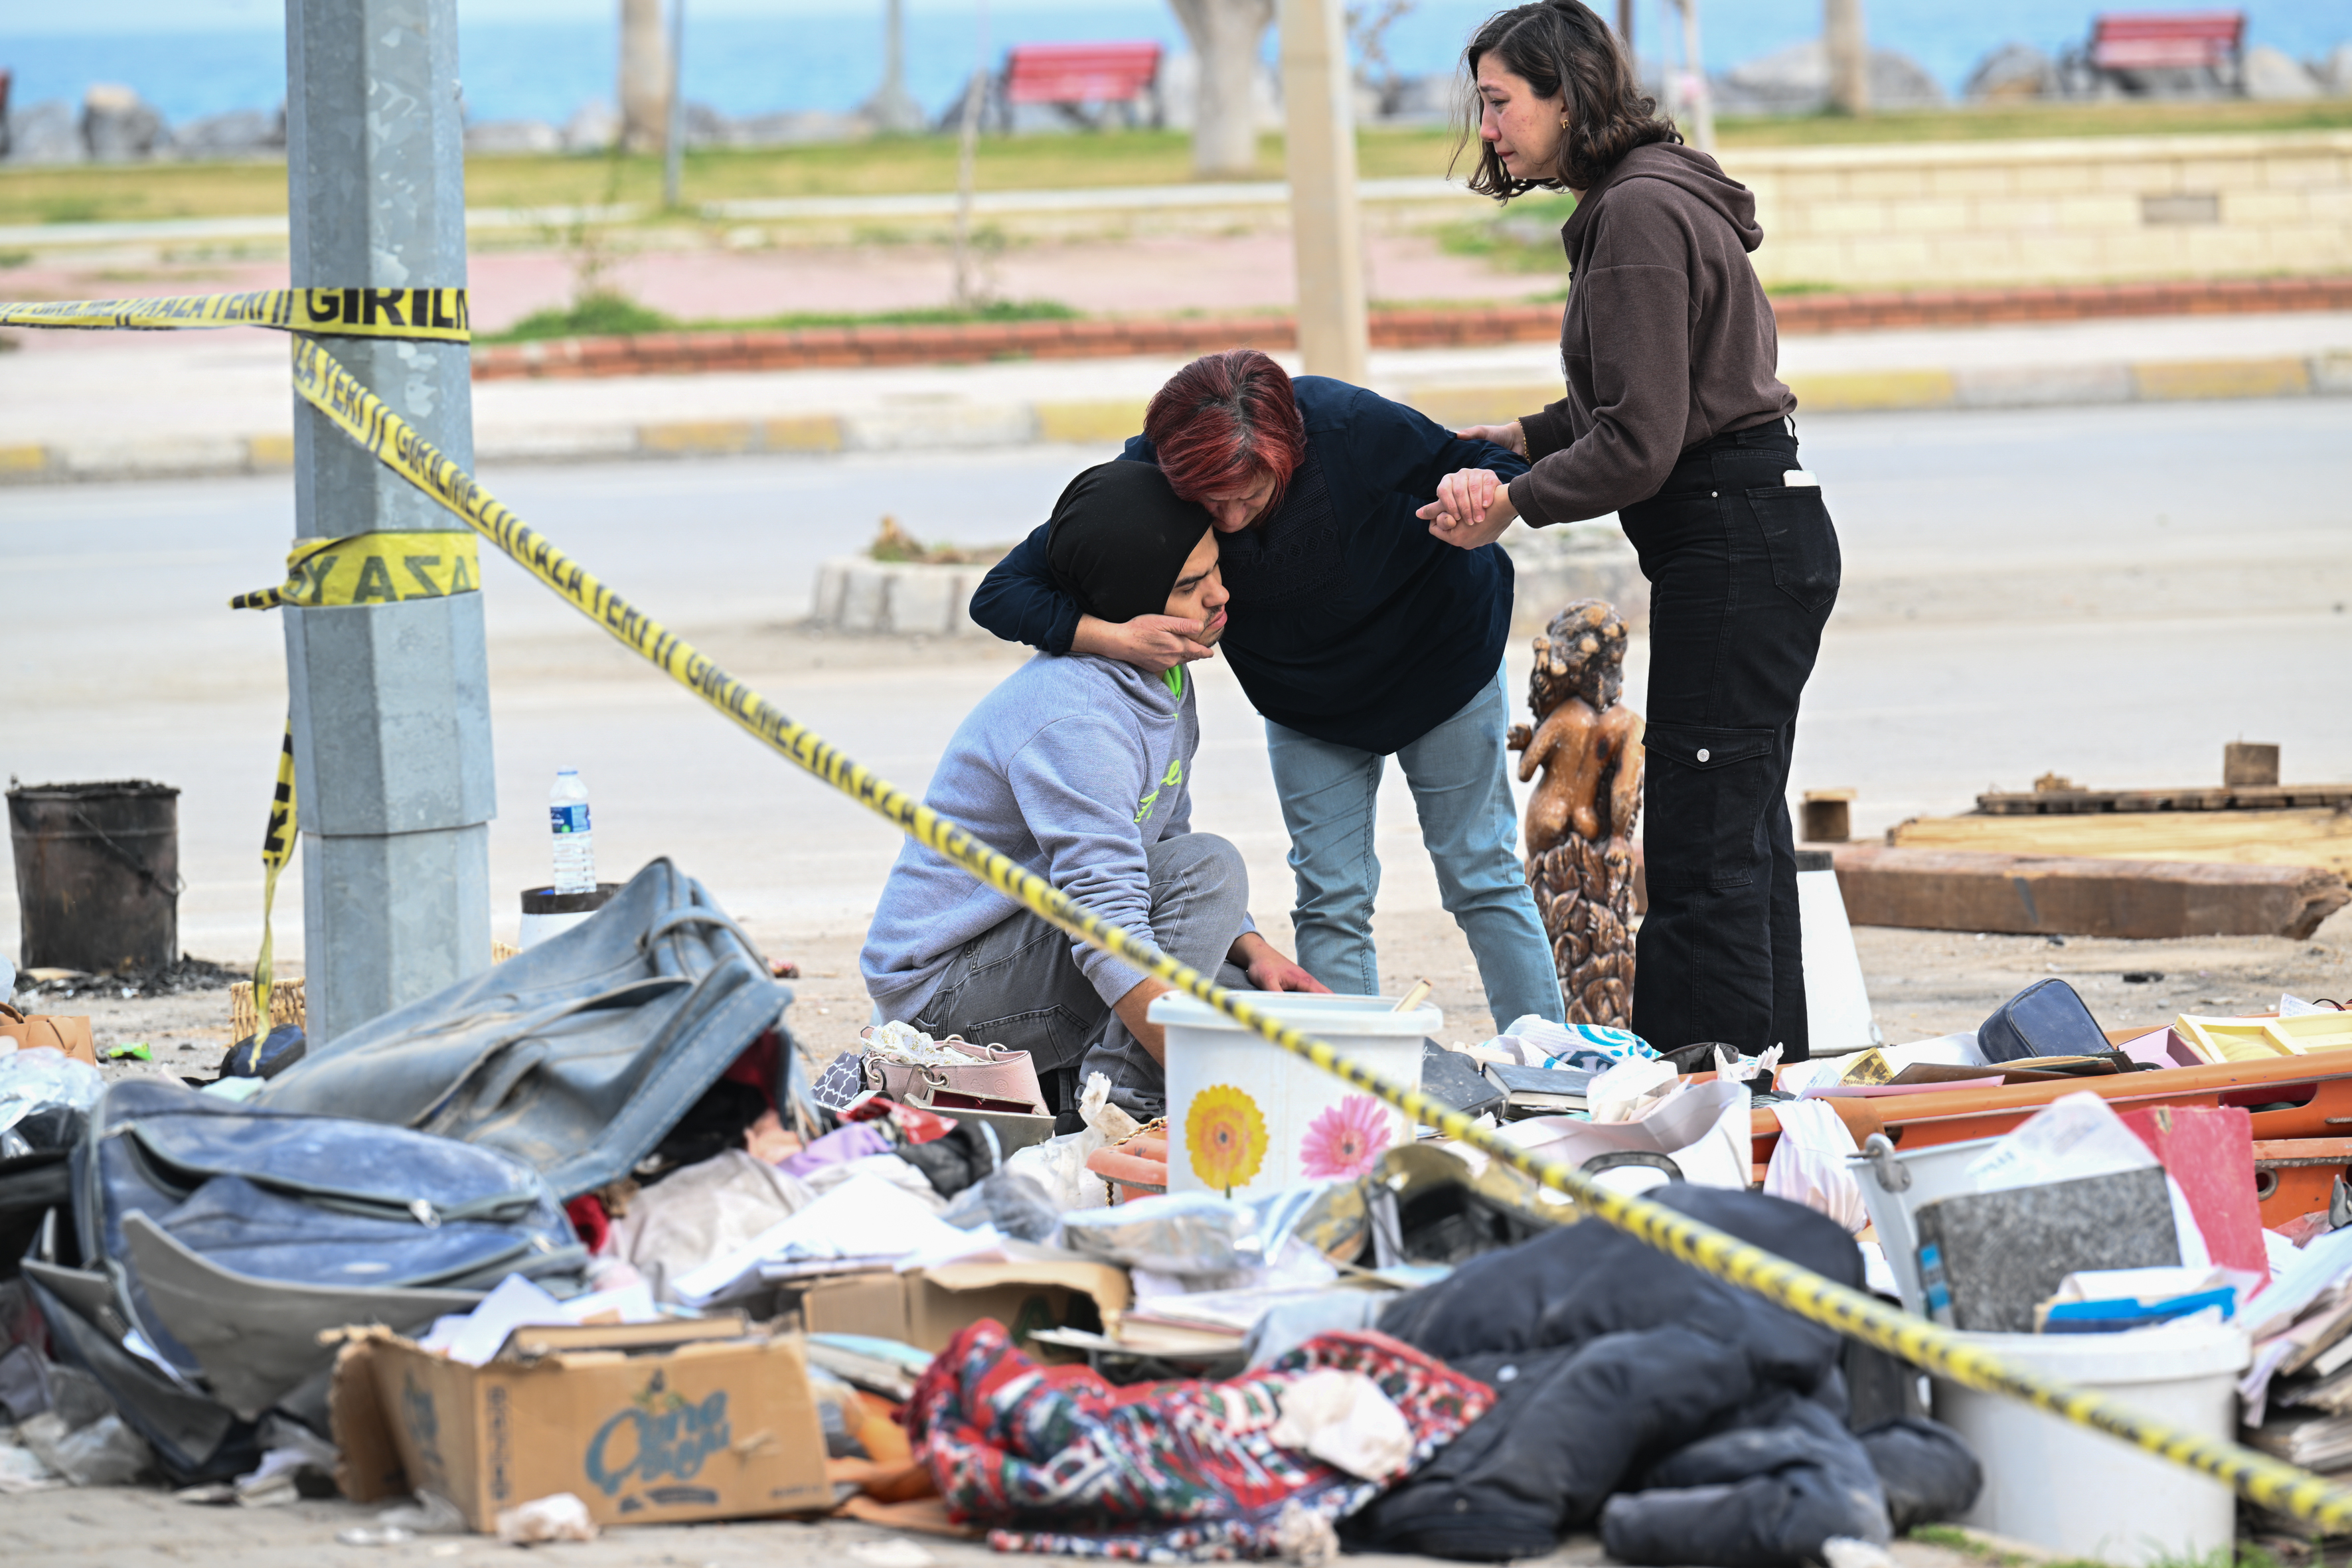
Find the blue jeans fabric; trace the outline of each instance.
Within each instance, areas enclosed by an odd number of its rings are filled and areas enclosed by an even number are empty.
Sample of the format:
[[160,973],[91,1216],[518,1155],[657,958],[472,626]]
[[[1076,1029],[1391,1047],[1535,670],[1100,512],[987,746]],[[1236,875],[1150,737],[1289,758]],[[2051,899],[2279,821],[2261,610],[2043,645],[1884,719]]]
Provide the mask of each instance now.
[[[1526,1013],[1560,1022],[1565,1011],[1551,951],[1526,880],[1517,846],[1518,823],[1508,780],[1508,705],[1501,669],[1467,706],[1394,753],[1413,795],[1424,843],[1433,859],[1444,908],[1455,918],[1476,960],[1491,1013],[1498,1029]],[[1336,993],[1378,995],[1381,986],[1370,921],[1381,871],[1375,849],[1375,801],[1387,760],[1383,755],[1317,740],[1268,720],[1266,725],[1272,772],[1293,846],[1287,859],[1296,878],[1295,928],[1298,963]]]

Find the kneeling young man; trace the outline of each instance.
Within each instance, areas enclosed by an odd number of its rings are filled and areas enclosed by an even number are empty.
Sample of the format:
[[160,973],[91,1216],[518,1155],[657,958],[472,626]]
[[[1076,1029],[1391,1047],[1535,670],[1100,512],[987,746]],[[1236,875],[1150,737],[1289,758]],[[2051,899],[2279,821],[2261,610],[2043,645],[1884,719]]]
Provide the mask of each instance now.
[[[1097,656],[1038,654],[983,699],[957,730],[933,775],[925,802],[1090,910],[1231,987],[1319,992],[1326,989],[1258,935],[1247,913],[1247,878],[1240,854],[1223,837],[1190,831],[1189,778],[1200,735],[1193,686],[1181,664],[1161,676]],[[1164,1113],[1163,1032],[1145,1010],[1169,986],[1063,932],[911,839],[890,873],[859,962],[869,994],[885,1017],[908,1021],[927,1034],[1029,1050],[1055,1111],[1070,1113],[1087,1074],[1107,1073],[1116,1102],[1143,1121]],[[1203,508],[1178,499],[1154,466],[1114,461],[1080,473],[1055,504],[1047,551],[1056,586],[1107,623],[1160,614],[1197,623],[1196,641],[1212,646],[1224,628],[1226,595],[1217,572],[1218,541]]]

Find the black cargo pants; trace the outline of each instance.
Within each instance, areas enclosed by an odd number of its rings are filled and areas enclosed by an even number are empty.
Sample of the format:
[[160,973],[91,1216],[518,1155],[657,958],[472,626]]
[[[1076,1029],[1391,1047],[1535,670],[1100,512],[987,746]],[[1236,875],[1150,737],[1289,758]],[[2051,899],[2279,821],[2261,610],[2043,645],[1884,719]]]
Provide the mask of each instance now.
[[1657,495],[1619,514],[1651,585],[1643,850],[1648,906],[1638,938],[1633,1028],[1661,1051],[1701,1041],[1725,1042],[1751,1054],[1780,1043],[1789,1061],[1809,1055],[1793,835],[1786,799],[1799,703],[1841,580],[1839,543],[1819,488],[1783,486],[1783,471],[1800,467],[1796,438],[1777,422],[1719,437],[1685,452]]

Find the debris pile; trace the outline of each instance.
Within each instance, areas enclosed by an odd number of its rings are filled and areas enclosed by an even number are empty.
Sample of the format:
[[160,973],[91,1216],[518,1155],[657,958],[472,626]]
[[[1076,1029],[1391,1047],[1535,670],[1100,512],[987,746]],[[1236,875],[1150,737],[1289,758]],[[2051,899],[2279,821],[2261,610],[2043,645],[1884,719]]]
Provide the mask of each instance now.
[[[1058,1133],[1027,1054],[885,1025],[832,1062],[813,1062],[787,1026],[792,994],[698,883],[657,859],[570,930],[262,1075],[197,1087],[101,1079],[91,1063],[37,1043],[0,1053],[0,1490],[160,1481],[194,1504],[248,1506],[335,1493],[383,1510],[340,1538],[381,1544],[464,1530],[519,1542],[584,1539],[614,1525],[799,1513],[982,1536],[1002,1550],[1182,1559],[1377,1550],[1504,1562],[1590,1531],[1622,1563],[1734,1564],[1829,1560],[1939,1518],[2014,1526],[2011,1455],[1965,1399],[1931,1419],[1895,1363],[1675,1258],[1433,1129],[1195,1116],[1174,1087],[1166,1119],[1139,1124],[1097,1074]],[[2184,1364],[2205,1353],[2243,1396],[2250,1441],[2297,1462],[2352,1473],[2352,1192],[2300,1176],[2294,1148],[2352,1110],[2352,1027],[2336,1009],[2284,997],[2273,1014],[2108,1031],[2055,979],[2027,988],[1971,1033],[1792,1064],[1701,1047],[1663,1056],[1626,1030],[1528,1017],[1475,1047],[1418,1043],[1419,1086],[1534,1150],[1951,1328],[2068,1353],[2143,1344]],[[1315,1175],[1242,1192],[1227,1138],[1319,1140]]]

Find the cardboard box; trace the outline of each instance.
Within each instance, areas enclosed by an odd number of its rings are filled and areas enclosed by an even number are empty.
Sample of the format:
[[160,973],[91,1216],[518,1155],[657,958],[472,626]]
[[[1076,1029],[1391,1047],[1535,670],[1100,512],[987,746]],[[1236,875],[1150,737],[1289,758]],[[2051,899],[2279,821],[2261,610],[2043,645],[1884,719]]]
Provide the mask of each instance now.
[[426,1352],[406,1340],[381,1332],[368,1349],[378,1400],[409,1486],[449,1498],[476,1531],[490,1531],[500,1510],[560,1491],[579,1495],[600,1525],[689,1521],[831,1509],[824,1443],[798,1337],[744,1337],[649,1350],[565,1348],[522,1359],[512,1349],[478,1368]]
[[1055,1360],[1062,1354],[1029,1342],[1035,1331],[1055,1328],[1102,1329],[1129,1304],[1130,1286],[1124,1269],[1093,1261],[1022,1261],[995,1264],[954,1264],[903,1275],[879,1271],[821,1279],[805,1288],[801,1305],[808,1331],[857,1333],[894,1339],[936,1353],[960,1331],[981,1319],[992,1318],[1007,1326],[1017,1347]]

